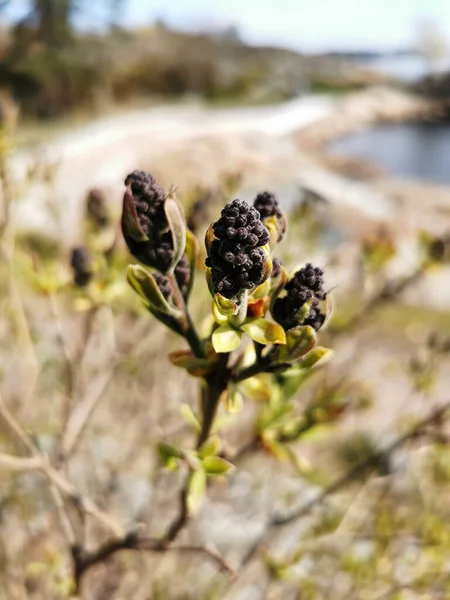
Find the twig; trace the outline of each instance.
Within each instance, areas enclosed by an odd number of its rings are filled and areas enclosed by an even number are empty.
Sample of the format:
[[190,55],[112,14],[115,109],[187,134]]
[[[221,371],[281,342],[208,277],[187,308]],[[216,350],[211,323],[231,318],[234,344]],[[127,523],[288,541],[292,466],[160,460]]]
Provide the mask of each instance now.
[[9,471],[14,471],[18,472],[25,471],[33,471],[41,468],[42,460],[38,457],[17,457],[2,453],[0,453],[0,469],[5,469]]
[[61,445],[63,454],[66,459],[72,455],[75,450],[88,423],[90,418],[97,407],[106,389],[112,378],[116,366],[116,362],[105,371],[98,376],[90,385],[89,392],[83,400],[75,409],[69,417]]
[[368,316],[380,308],[388,302],[396,298],[406,290],[411,285],[417,282],[423,277],[429,266],[429,262],[426,260],[420,264],[414,272],[402,279],[393,281],[386,282],[378,293],[373,296],[361,309],[358,313],[351,318],[348,323],[341,328],[334,328],[330,327],[328,331],[332,335],[337,335],[351,332],[360,327],[362,323],[366,322]]
[[120,540],[112,541],[106,543],[93,553],[86,553],[83,555],[77,547],[73,548],[73,555],[75,566],[75,583],[76,589],[79,589],[81,578],[86,571],[95,565],[103,562],[109,559],[115,553],[126,550],[155,552],[160,553],[168,551],[172,551],[185,554],[201,553],[217,564],[221,571],[225,571],[235,576],[235,569],[217,550],[214,546],[207,544],[199,546],[190,545],[182,546],[169,546],[157,539],[151,538],[139,538],[135,533],[131,533]]
[[[48,459],[36,446],[14,418],[0,399],[0,416],[16,436],[26,447],[32,455],[34,462],[33,468],[30,465],[30,459],[17,459],[14,457],[4,457],[3,464],[23,464],[27,466],[27,470],[38,470],[42,472],[46,475],[53,485],[57,487],[61,492],[72,500],[82,511],[96,519],[117,536],[123,535],[123,530],[112,520],[110,516],[97,507],[95,503],[88,498],[80,495],[75,486],[65,479],[50,463]],[[20,463],[16,461],[28,460],[28,463]]]
[[286,515],[275,515],[269,519],[266,527],[263,532],[249,549],[241,562],[240,571],[244,569],[257,553],[260,548],[268,543],[270,535],[280,527],[291,524],[310,513],[315,507],[323,503],[328,497],[341,489],[353,481],[359,476],[369,470],[373,470],[375,464],[379,463],[380,459],[385,459],[402,446],[408,441],[420,435],[424,428],[442,418],[445,413],[450,409],[450,400],[434,410],[409,430],[402,435],[398,437],[390,444],[383,449],[371,456],[354,467],[327,487],[315,498]]

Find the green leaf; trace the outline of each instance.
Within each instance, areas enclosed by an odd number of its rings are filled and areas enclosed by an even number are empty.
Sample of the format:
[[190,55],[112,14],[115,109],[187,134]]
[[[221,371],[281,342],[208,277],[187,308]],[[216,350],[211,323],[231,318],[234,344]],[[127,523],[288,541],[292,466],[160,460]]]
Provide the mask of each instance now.
[[302,369],[308,369],[314,367],[322,366],[334,357],[334,351],[330,349],[324,347],[318,346],[304,357],[299,364]]
[[215,456],[208,456],[203,459],[202,463],[205,473],[209,475],[221,475],[226,473],[233,469],[233,465],[229,462],[221,457]]
[[325,328],[327,325],[332,315],[333,311],[333,305],[332,298],[330,293],[327,293],[326,300],[326,308],[325,319],[321,327],[320,328],[321,330]]
[[186,245],[185,252],[189,262],[190,266],[190,277],[187,291],[185,297],[185,302],[189,298],[193,285],[195,276],[196,266],[196,262],[198,254],[198,242],[196,237],[191,231],[187,229],[186,232]]
[[225,323],[215,330],[212,336],[212,342],[214,350],[218,353],[223,353],[230,352],[234,350],[240,345],[241,337],[241,332],[236,330],[229,324]]
[[129,265],[127,272],[127,277],[128,281],[133,288],[148,304],[151,309],[175,317],[180,316],[180,313],[174,307],[170,306],[160,291],[151,273],[146,269],[140,265]]
[[265,297],[269,295],[270,287],[270,279],[267,279],[265,282],[260,285],[252,292],[251,296],[255,299],[265,298]]
[[190,424],[196,432],[201,432],[201,426],[191,407],[187,404],[183,403],[180,407],[180,412],[181,414],[188,424]]
[[253,319],[248,319],[241,325],[241,329],[253,340],[261,344],[286,344],[286,337],[283,328],[277,323],[275,323],[263,318],[251,318]]
[[306,302],[305,303],[297,312],[295,316],[295,318],[298,322],[300,324],[304,323],[303,322],[307,317],[310,311],[312,305],[314,301],[314,298],[312,298]]
[[267,377],[267,376],[261,375],[251,377],[237,384],[237,389],[245,396],[256,401],[263,402],[271,399],[272,393],[272,389]]
[[277,218],[274,214],[272,216],[264,219],[263,223],[269,231],[270,235],[270,243],[271,249],[278,243],[281,230],[284,224],[284,231],[286,228],[286,223],[284,215]]
[[187,370],[190,375],[197,377],[205,377],[211,369],[214,363],[214,357],[202,359],[198,358],[189,350],[183,350],[181,351],[176,351],[169,354],[169,361],[176,366]]
[[219,310],[215,301],[213,301],[212,304],[212,314],[216,323],[219,325],[223,325],[223,324],[228,322],[228,317],[223,315]]
[[232,389],[227,395],[225,402],[226,410],[231,414],[237,414],[241,412],[243,408],[244,400],[242,394],[236,389]]
[[273,439],[269,436],[263,436],[263,442],[265,447],[270,450],[277,460],[281,462],[287,461],[290,457],[287,449],[285,445]]
[[164,208],[169,227],[172,234],[173,251],[173,255],[171,263],[171,270],[173,270],[185,252],[186,244],[186,224],[184,215],[180,205],[178,203],[173,197],[168,195],[164,203]]
[[190,474],[188,483],[187,502],[187,507],[189,515],[194,515],[198,509],[206,491],[206,475],[204,470],[201,468]]
[[327,435],[332,431],[332,425],[328,424],[321,424],[321,423],[313,426],[304,431],[299,438],[303,441],[313,442],[321,439]]
[[286,346],[280,346],[276,355],[275,360],[280,363],[291,362],[298,360],[312,349],[317,344],[317,336],[315,330],[309,326],[298,326],[291,329],[286,332]]
[[237,303],[232,300],[225,297],[219,293],[214,293],[214,300],[216,304],[218,310],[221,315],[226,316],[232,316],[238,313],[238,308]]
[[299,366],[298,363],[286,371],[279,377],[279,384],[282,390],[283,397],[287,400],[293,397],[299,390],[302,386],[311,376],[313,372],[312,370],[305,370]]
[[164,442],[159,442],[157,446],[159,456],[162,462],[166,466],[171,466],[175,460],[172,459],[177,459],[181,458],[181,454],[179,450],[175,447]]
[[213,435],[204,442],[198,451],[199,456],[203,458],[215,455],[219,453],[221,443],[218,435]]

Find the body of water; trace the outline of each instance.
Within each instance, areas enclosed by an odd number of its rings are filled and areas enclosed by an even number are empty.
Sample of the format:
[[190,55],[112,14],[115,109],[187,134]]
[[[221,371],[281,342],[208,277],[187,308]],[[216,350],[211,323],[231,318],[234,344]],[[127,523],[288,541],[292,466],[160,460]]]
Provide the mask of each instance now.
[[418,123],[401,123],[380,125],[336,140],[330,144],[329,149],[332,153],[358,158],[366,159],[380,166],[390,175],[424,180],[441,184],[450,184],[450,125]]

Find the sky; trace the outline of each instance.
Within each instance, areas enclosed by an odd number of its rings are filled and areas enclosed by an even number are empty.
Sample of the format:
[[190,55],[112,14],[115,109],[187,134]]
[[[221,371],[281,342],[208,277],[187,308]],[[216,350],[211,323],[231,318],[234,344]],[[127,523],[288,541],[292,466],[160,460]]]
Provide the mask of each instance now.
[[[139,26],[161,19],[174,28],[188,30],[219,30],[232,25],[236,26],[242,38],[248,43],[278,45],[306,51],[373,49],[389,50],[409,45],[414,38],[417,23],[425,19],[435,22],[450,40],[450,0],[122,0],[121,22],[127,26]],[[86,9],[78,16],[78,24],[83,27],[98,27],[107,22],[109,14],[105,7],[106,0],[84,0]],[[26,10],[30,0],[12,0],[7,12],[8,18],[15,18]]]

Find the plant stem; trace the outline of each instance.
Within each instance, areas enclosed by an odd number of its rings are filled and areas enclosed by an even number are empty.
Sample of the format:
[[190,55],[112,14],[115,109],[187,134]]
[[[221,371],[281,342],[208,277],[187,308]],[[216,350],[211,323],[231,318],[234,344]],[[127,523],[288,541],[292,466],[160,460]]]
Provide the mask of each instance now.
[[173,299],[175,305],[183,314],[183,319],[180,325],[183,331],[184,336],[190,347],[194,355],[198,358],[204,358],[205,354],[200,340],[194,326],[187,306],[182,295],[174,274],[170,272],[167,276],[169,279],[174,292]]
[[198,449],[210,435],[219,404],[220,399],[223,393],[227,388],[229,377],[227,366],[229,356],[229,352],[221,354],[218,362],[213,372],[206,380],[206,386],[202,391],[202,427],[197,442]]

